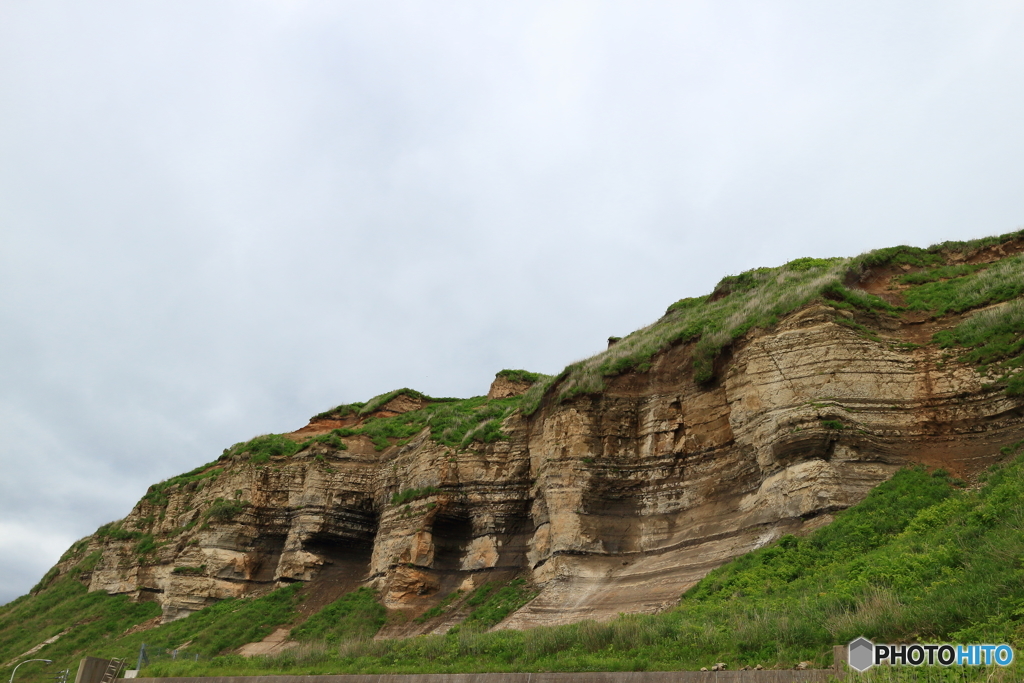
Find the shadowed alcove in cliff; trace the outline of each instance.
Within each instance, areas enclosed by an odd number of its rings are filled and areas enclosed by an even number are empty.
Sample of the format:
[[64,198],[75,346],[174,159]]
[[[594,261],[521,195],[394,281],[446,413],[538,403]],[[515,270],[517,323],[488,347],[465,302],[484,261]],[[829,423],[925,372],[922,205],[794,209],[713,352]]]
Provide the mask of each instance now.
[[462,561],[468,546],[473,536],[473,525],[468,515],[457,513],[451,514],[438,515],[435,519],[431,530],[434,546],[434,568],[443,571],[458,571],[461,567]]
[[286,540],[286,535],[266,535],[256,539],[253,546],[257,552],[258,562],[252,570],[250,580],[259,583],[270,583],[274,581],[276,571]]

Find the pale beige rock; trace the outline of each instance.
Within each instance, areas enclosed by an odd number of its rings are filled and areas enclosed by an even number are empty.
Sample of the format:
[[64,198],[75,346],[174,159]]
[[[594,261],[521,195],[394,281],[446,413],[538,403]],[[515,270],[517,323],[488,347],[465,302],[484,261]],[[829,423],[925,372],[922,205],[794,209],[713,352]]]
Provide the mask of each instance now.
[[502,376],[497,376],[490,386],[487,396],[488,399],[500,399],[507,398],[524,394],[532,385],[530,382],[513,382]]

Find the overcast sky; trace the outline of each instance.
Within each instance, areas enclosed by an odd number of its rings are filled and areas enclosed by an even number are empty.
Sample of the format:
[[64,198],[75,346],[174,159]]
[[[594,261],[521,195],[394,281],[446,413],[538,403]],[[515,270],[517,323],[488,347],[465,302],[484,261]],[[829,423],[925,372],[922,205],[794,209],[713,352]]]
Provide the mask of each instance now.
[[261,433],[296,430],[318,411],[406,385],[439,396],[479,396],[502,367],[553,373],[656,318],[675,300],[708,292],[721,276],[806,256],[848,256],[901,242],[920,246],[1024,228],[1024,5],[1018,2],[518,2],[95,1],[0,0],[0,604],[26,592],[73,541],[128,513],[148,485],[216,458],[224,447]]

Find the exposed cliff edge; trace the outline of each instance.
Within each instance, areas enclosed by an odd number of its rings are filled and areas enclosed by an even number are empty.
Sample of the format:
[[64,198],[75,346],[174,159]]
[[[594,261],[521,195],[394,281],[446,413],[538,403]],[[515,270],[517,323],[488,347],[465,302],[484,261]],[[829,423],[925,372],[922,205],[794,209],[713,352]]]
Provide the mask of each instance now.
[[[157,601],[167,621],[186,615],[222,598],[261,594],[283,583],[304,581],[321,605],[362,585],[372,586],[386,607],[418,617],[458,589],[465,591],[489,581],[525,577],[539,594],[496,627],[520,628],[664,609],[713,567],[789,533],[803,533],[822,525],[902,467],[919,462],[968,479],[995,460],[1000,447],[1024,439],[1024,401],[1017,390],[1024,240],[1017,233],[990,240],[878,252],[854,259],[806,259],[725,279],[711,296],[674,303],[664,318],[552,378],[519,371],[500,372],[487,397],[437,400],[407,389],[323,413],[292,434],[262,436],[227,450],[214,462],[153,487],[128,516],[76,544],[43,583],[73,568],[86,553],[102,553],[92,572],[79,576],[91,589]],[[382,636],[447,630],[465,614],[454,608],[427,619],[388,623]],[[969,336],[981,321],[1001,335],[1002,351],[984,346],[989,337]]]

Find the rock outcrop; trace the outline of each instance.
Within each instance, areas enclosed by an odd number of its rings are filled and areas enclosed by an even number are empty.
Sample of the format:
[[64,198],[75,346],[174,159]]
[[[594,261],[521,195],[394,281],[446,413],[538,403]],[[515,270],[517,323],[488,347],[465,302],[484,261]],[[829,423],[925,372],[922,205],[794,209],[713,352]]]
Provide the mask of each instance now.
[[[654,356],[649,370],[610,377],[604,390],[556,403],[550,392],[533,414],[513,413],[503,424],[506,439],[456,449],[433,440],[428,430],[379,450],[367,435],[341,436],[345,451],[324,442],[262,463],[233,453],[139,503],[121,523],[88,539],[88,550],[103,553],[87,580],[90,588],[159,602],[168,621],[225,597],[258,594],[284,582],[307,581],[323,603],[362,584],[376,587],[386,607],[418,615],[457,588],[467,589],[494,578],[527,577],[540,594],[498,627],[515,628],[612,617],[621,612],[655,612],[676,603],[684,590],[721,563],[791,533],[805,533],[825,523],[903,466],[919,463],[969,478],[999,457],[999,447],[1024,438],[1024,401],[985,386],[974,369],[940,357],[938,348],[904,343],[931,333],[942,321],[913,322],[880,317],[850,321],[855,314],[815,302],[788,316],[770,331],[751,330],[718,358],[718,380],[707,386],[693,382],[692,344],[677,344]],[[364,417],[318,418],[291,436],[297,440],[359,425]],[[450,627],[444,619],[391,627],[390,636]],[[422,408],[422,402],[399,396],[380,409],[384,415]],[[872,325],[880,337],[871,338],[858,329],[862,322]],[[491,387],[500,398],[525,387]]]

